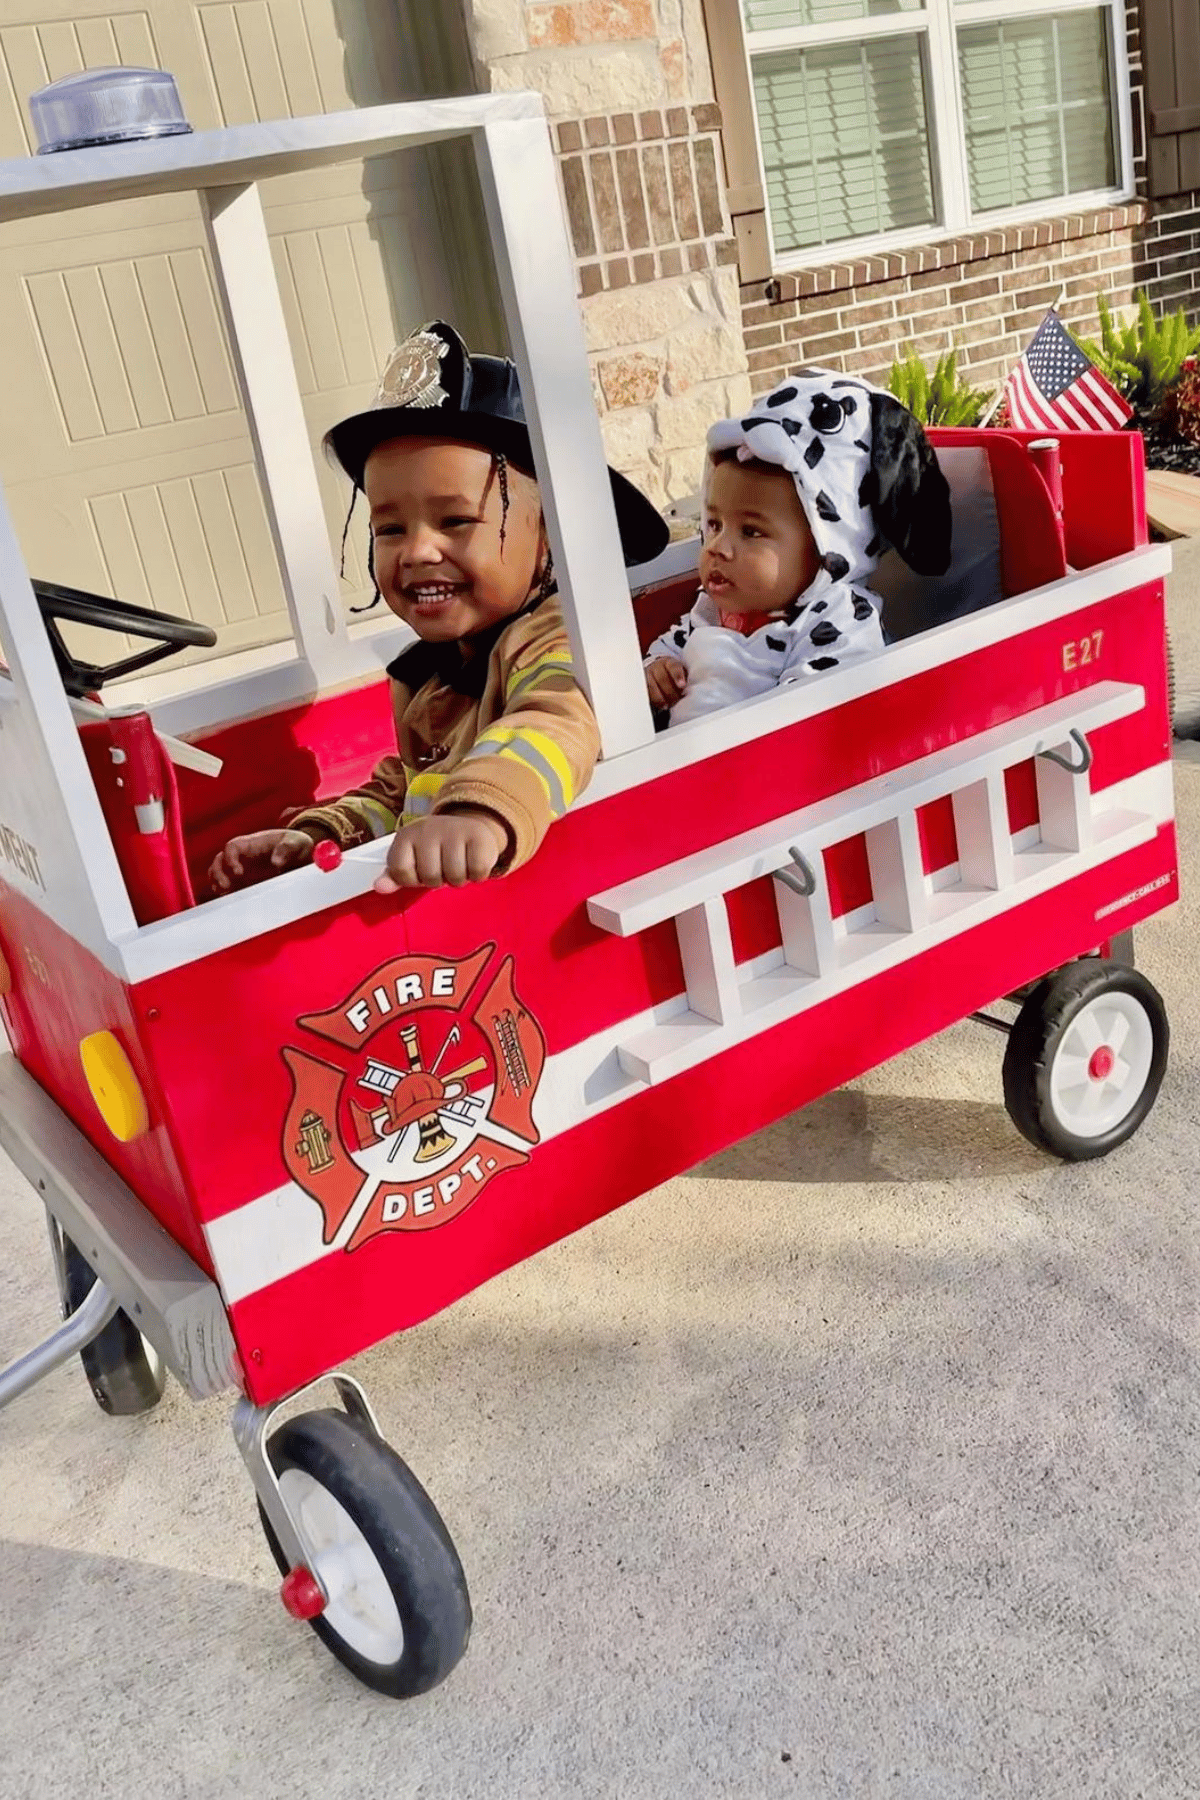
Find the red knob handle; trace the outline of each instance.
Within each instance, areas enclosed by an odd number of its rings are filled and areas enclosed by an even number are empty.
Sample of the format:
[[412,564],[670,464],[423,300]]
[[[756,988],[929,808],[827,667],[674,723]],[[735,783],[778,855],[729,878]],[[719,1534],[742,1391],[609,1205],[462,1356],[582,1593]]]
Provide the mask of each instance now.
[[280,1595],[285,1608],[291,1616],[301,1620],[310,1620],[320,1615],[325,1609],[325,1598],[319,1585],[310,1571],[304,1565],[292,1569],[281,1584]]
[[313,861],[317,867],[326,872],[331,872],[341,865],[343,854],[340,846],[331,840],[322,840],[315,845],[313,852]]

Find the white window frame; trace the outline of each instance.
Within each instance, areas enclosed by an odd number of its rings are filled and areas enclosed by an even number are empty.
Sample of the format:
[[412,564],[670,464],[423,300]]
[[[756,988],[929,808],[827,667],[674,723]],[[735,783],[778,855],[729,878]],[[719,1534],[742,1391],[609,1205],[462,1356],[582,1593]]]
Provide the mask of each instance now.
[[[920,8],[830,24],[752,32],[742,22],[741,45],[761,187],[770,264],[773,273],[784,274],[836,261],[854,261],[978,233],[1124,204],[1134,196],[1131,85],[1123,0],[925,0]],[[893,37],[914,35],[922,39],[933,194],[940,217],[928,226],[845,239],[790,252],[777,250],[767,191],[766,168],[754,88],[752,58],[767,54]],[[978,215],[971,213],[964,120],[957,48],[958,27],[1059,14],[1075,10],[1107,13],[1110,86],[1114,110],[1114,159],[1119,179],[1117,187],[1074,193]]]

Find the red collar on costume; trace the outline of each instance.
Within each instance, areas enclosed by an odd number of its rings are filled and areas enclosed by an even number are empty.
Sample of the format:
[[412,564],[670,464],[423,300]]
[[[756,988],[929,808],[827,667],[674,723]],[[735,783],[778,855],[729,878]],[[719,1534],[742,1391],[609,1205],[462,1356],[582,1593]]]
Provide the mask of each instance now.
[[716,605],[720,626],[747,637],[768,623],[785,619],[787,615],[784,611],[760,612],[743,612],[728,610]]

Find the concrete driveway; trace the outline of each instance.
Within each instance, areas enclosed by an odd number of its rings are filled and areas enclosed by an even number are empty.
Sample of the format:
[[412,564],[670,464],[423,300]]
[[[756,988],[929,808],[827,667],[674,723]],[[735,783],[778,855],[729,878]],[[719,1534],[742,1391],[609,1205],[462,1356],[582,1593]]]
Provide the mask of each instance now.
[[[477,1615],[471,1652],[444,1688],[403,1706],[361,1691],[284,1611],[222,1403],[193,1406],[176,1389],[144,1420],[107,1420],[71,1366],[0,1418],[0,1568],[5,1650],[0,1678],[0,1796],[328,1800],[710,1800],[883,1800],[1192,1800],[1200,1787],[1197,1669],[1200,1586],[1197,1029],[1200,1006],[1200,769],[1185,754],[1177,769],[1186,900],[1139,932],[1139,961],[1164,993],[1175,1033],[1171,1069],[1158,1106],[1139,1138],[1104,1162],[1070,1168],[1040,1157],[1015,1133],[1000,1104],[1000,1039],[964,1024],[505,1276],[417,1332],[358,1360],[389,1437],[428,1486],[458,1541]],[[0,1359],[46,1329],[54,1308],[42,1220],[31,1192],[0,1166]],[[1172,593],[1178,655],[1200,672],[1200,563],[1188,543]]]

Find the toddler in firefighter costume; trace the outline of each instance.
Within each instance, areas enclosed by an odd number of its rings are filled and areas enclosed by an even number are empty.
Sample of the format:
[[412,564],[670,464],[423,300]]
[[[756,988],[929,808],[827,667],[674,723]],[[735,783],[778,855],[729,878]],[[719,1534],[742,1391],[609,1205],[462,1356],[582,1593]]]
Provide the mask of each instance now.
[[866,584],[889,545],[919,574],[940,575],[951,562],[950,491],[921,425],[893,396],[835,371],[802,368],[740,418],[721,421],[708,433],[699,596],[694,608],[652,644],[645,660],[651,705],[668,711],[673,725],[781,685],[873,655],[884,647],[879,599]]
[[[346,848],[390,836],[387,870],[375,884],[378,891],[476,881],[525,863],[589,779],[600,748],[594,714],[575,681],[541,510],[529,438],[514,366],[507,360],[469,353],[453,329],[437,321],[410,336],[391,356],[372,407],[333,426],[324,442],[370,507],[371,565],[379,596],[419,637],[389,668],[399,754],[384,757],[366,783],[338,800],[309,807],[277,827],[232,839],[211,866],[216,893],[310,862],[322,839]],[[609,472],[626,562],[648,561],[665,547],[669,529],[647,499],[619,475]]]

